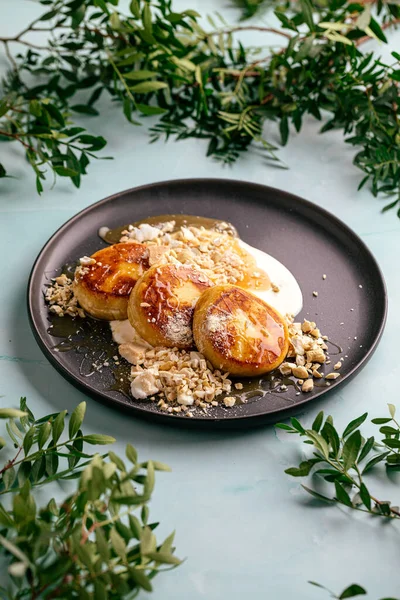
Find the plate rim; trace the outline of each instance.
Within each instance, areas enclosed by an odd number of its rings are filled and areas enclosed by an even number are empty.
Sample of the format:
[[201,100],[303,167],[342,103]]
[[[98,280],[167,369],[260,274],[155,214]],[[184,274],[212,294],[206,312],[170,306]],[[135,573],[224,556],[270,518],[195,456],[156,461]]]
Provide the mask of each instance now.
[[[210,428],[214,425],[240,426],[244,424],[254,424],[261,419],[265,422],[275,422],[281,413],[283,418],[288,418],[291,414],[300,412],[304,406],[318,400],[321,396],[330,392],[338,386],[342,386],[353,378],[355,374],[364,368],[374,353],[382,337],[387,322],[388,308],[388,299],[387,286],[380,266],[371,250],[357,233],[343,221],[334,214],[317,204],[285,190],[262,184],[240,179],[236,179],[209,177],[183,178],[170,179],[137,186],[117,192],[91,204],[72,216],[57,229],[43,245],[33,263],[28,280],[26,298],[29,324],[35,339],[39,347],[52,366],[68,381],[84,393],[105,404],[112,407],[117,404],[119,408],[141,417],[166,423],[193,426],[205,426]],[[330,220],[348,236],[357,243],[363,252],[374,265],[383,290],[383,311],[379,328],[372,343],[364,357],[345,375],[327,389],[322,389],[312,396],[306,396],[292,406],[285,408],[278,408],[266,413],[247,415],[228,415],[214,418],[198,416],[189,419],[183,415],[155,412],[150,411],[135,405],[129,405],[121,399],[116,398],[110,399],[105,392],[91,388],[83,383],[59,362],[43,338],[35,320],[35,312],[33,308],[33,285],[36,278],[38,266],[47,248],[64,230],[69,228],[83,216],[101,206],[121,197],[134,192],[145,192],[151,189],[175,184],[190,185],[211,185],[217,182],[220,185],[236,183],[277,194],[284,195],[290,200],[308,209],[316,210],[320,215]]]

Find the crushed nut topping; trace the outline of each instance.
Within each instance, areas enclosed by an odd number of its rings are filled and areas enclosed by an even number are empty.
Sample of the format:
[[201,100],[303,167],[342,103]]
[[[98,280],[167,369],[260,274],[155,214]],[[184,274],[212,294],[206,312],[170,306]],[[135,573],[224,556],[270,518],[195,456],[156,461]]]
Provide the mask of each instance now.
[[332,372],[326,375],[325,378],[325,379],[329,380],[333,380],[337,379],[341,375],[340,373],[336,371],[337,372]]
[[302,387],[302,391],[306,393],[312,391],[314,387],[314,383],[312,379],[308,379],[303,383]]
[[47,289],[45,295],[45,300],[49,305],[49,311],[54,314],[60,317],[67,315],[73,317],[80,316],[78,317],[85,318],[85,312],[78,305],[77,299],[75,298],[72,287],[73,281],[64,274],[61,275],[52,279],[52,284]]
[[136,338],[134,342],[121,344],[119,348],[120,355],[133,365],[131,371],[132,384],[131,391],[134,398],[142,400],[156,394],[160,397],[159,404],[160,410],[166,410],[171,406],[191,406],[204,408],[213,403],[219,395],[231,392],[232,382],[228,377],[229,373],[223,373],[219,370],[214,369],[201,353],[194,351],[181,350],[162,347],[150,349],[146,343],[142,343]]

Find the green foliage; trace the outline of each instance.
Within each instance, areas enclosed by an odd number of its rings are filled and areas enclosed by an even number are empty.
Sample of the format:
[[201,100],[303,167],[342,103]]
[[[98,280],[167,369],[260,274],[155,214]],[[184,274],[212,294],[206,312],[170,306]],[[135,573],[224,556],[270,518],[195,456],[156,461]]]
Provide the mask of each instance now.
[[[393,64],[385,64],[372,54],[364,55],[357,49],[360,43],[371,38],[386,40],[383,29],[400,19],[400,5],[379,2],[374,17],[369,4],[349,4],[342,0],[326,0],[276,3],[245,0],[238,1],[250,17],[260,5],[273,6],[282,29],[256,26],[229,27],[220,15],[209,19],[212,28],[209,32],[198,24],[196,11],[173,12],[171,0],[159,0],[153,3],[132,0],[128,17],[118,10],[119,1],[81,0],[40,0],[46,7],[46,13],[13,38],[1,38],[12,66],[3,84],[3,95],[0,101],[0,141],[20,141],[35,172],[39,194],[47,171],[51,170],[55,177],[69,177],[77,187],[89,164],[106,143],[102,137],[90,135],[73,121],[78,114],[97,116],[99,99],[105,92],[119,103],[127,120],[137,127],[149,116],[159,117],[151,129],[151,140],[196,138],[208,140],[207,155],[230,165],[245,151],[255,147],[278,166],[277,147],[263,137],[264,123],[270,120],[278,122],[282,144],[286,144],[293,129],[300,131],[305,115],[322,120],[322,111],[329,116],[321,131],[338,128],[344,131],[346,142],[358,148],[354,163],[364,174],[360,187],[369,183],[373,193],[393,196],[384,210],[400,206],[400,129],[398,91],[400,54],[393,52]],[[235,37],[236,32],[248,28],[274,35],[286,45],[256,49],[244,47]],[[40,29],[51,31],[48,46],[41,48],[26,39],[26,35]],[[9,49],[13,43],[28,46],[28,51],[13,58]],[[0,165],[0,178],[7,175],[6,167]]]
[[264,0],[235,0],[232,5],[239,7],[242,11],[242,20],[244,20],[253,17],[257,13],[261,12],[261,9],[269,8],[272,4],[272,0],[268,0],[268,2]]
[[[330,594],[330,597],[336,600],[344,600],[348,598],[353,598],[359,596],[367,595],[367,591],[361,586],[357,584],[353,584],[349,586],[339,595],[336,594],[324,586],[318,583],[311,581],[309,581],[310,584],[318,588],[322,589],[326,591]],[[385,598],[381,600],[397,600],[394,598]]]
[[[114,437],[96,434],[83,435],[81,428],[84,418],[86,406],[84,402],[76,407],[70,418],[68,439],[61,442],[65,424],[66,411],[35,419],[22,397],[20,411],[5,408],[3,413],[10,416],[7,431],[17,451],[16,456],[0,469],[0,495],[11,495],[11,505],[0,502],[0,558],[5,558],[10,580],[8,592],[0,587],[0,596],[14,600],[25,598],[111,599],[134,598],[141,589],[151,591],[153,578],[161,571],[180,565],[179,559],[174,555],[173,534],[160,544],[153,533],[158,524],[148,522],[148,505],[155,485],[154,470],[168,470],[164,464],[150,461],[143,463],[138,462],[136,450],[129,444],[126,449],[127,463],[111,451],[106,454],[89,454],[83,451],[84,443],[100,445],[114,443]],[[77,479],[74,491],[58,504],[52,497],[44,507],[36,507],[35,488],[55,481]]]
[[[387,470],[400,470],[400,427],[395,418],[395,407],[389,403],[390,418],[381,418],[373,419],[373,423],[381,425],[380,432],[385,437],[378,443],[374,437],[364,438],[359,429],[368,416],[366,413],[350,422],[340,436],[334,425],[331,415],[325,419],[322,411],[317,415],[311,429],[306,429],[295,419],[291,419],[291,425],[277,423],[276,427],[290,434],[295,434],[305,438],[305,443],[313,446],[314,450],[312,457],[302,461],[299,466],[286,469],[287,474],[296,477],[316,476],[334,487],[334,495],[328,496],[304,485],[302,487],[315,498],[333,504],[341,504],[350,508],[387,518],[400,519],[400,509],[389,502],[379,500],[372,495],[363,476],[379,463],[386,461]],[[352,597],[343,595],[339,598]]]
[[400,425],[395,417],[396,413],[395,405],[389,404],[389,408],[390,418],[377,418],[372,420],[373,424],[382,425],[379,430],[384,436],[381,443],[388,451],[385,458],[386,462],[386,467],[390,470],[400,470]]

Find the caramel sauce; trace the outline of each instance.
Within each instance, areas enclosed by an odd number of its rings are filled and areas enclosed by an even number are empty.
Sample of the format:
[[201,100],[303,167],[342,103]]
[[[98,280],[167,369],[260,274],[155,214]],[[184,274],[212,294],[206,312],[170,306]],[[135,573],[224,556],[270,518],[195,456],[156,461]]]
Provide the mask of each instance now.
[[254,290],[261,291],[268,291],[271,287],[271,282],[267,273],[257,266],[255,258],[248,252],[244,249],[240,247],[237,241],[233,240],[232,246],[236,254],[238,254],[243,261],[245,266],[244,269],[244,278],[237,284],[241,287],[250,291]]

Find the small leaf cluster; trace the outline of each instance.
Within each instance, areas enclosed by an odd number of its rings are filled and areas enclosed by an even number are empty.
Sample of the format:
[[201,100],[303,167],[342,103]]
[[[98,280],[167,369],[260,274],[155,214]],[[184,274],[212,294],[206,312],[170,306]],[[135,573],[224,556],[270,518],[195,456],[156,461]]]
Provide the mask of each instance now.
[[[357,596],[366,595],[367,591],[361,586],[357,584],[352,584],[345,589],[338,595],[333,592],[324,586],[314,581],[310,581],[309,583],[314,586],[318,588],[322,589],[326,591],[330,594],[330,597],[336,600],[344,600],[349,598],[353,598]],[[396,600],[396,598],[384,598],[381,600]]]
[[[83,453],[83,444],[100,445],[115,442],[113,437],[96,434],[83,435],[81,428],[85,414],[86,403],[79,404],[72,414],[68,424],[68,440],[61,441],[65,425],[66,410],[37,420],[26,404],[26,400],[21,398],[21,409],[1,409],[0,418],[8,418],[7,431],[17,451],[15,458],[7,462],[0,471],[0,494],[11,496],[11,504],[0,502],[0,555],[5,557],[11,584],[6,588],[0,588],[0,597],[6,599],[42,598],[47,599],[58,597],[89,600],[133,598],[142,590],[151,591],[153,578],[160,572],[176,567],[181,561],[174,555],[173,534],[160,544],[153,532],[159,523],[150,522],[148,505],[154,489],[156,470],[170,470],[166,465],[153,461],[139,462],[135,448],[129,443],[126,448],[126,461],[111,451],[104,455]],[[58,480],[77,479],[76,489],[59,503],[52,497],[44,507],[37,507],[34,488]],[[59,467],[59,460],[66,463],[67,468]]]
[[[95,434],[83,435],[81,428],[86,409],[86,402],[79,404],[73,412],[69,422],[67,439],[61,439],[65,426],[67,411],[48,415],[36,420],[27,406],[25,397],[20,399],[20,410],[12,409],[0,409],[0,418],[10,418],[6,424],[6,429],[12,443],[17,450],[15,458],[7,462],[0,470],[0,496],[10,492],[15,493],[28,479],[31,487],[36,487],[53,481],[75,479],[81,475],[83,468],[89,464],[94,455],[84,452],[84,444],[95,445],[109,444],[116,441],[112,436]],[[5,446],[6,442],[2,437],[1,447]]]
[[[302,461],[299,466],[286,469],[287,474],[296,477],[305,477],[312,474],[332,485],[334,489],[334,495],[329,496],[307,486],[302,486],[307,492],[317,499],[333,504],[340,504],[350,508],[387,518],[400,519],[400,509],[389,501],[382,501],[373,496],[365,481],[365,475],[379,463],[386,460],[390,469],[399,468],[398,453],[396,442],[399,438],[399,431],[392,427],[387,430],[383,427],[385,437],[380,443],[376,442],[374,436],[364,438],[360,431],[360,426],[367,420],[368,413],[364,414],[350,422],[341,435],[335,428],[332,416],[324,417],[324,413],[320,412],[314,421],[311,429],[305,429],[297,419],[291,418],[291,425],[279,424],[275,426],[285,431],[306,438],[305,443],[314,447],[313,456]],[[378,419],[378,423],[394,421],[395,409],[393,405],[389,405],[391,419]]]
[[[369,3],[350,3],[345,0],[290,1],[272,4],[282,29],[259,26],[229,26],[219,14],[209,20],[211,31],[199,25],[197,12],[190,9],[178,13],[173,9],[171,0],[131,0],[128,15],[117,8],[120,0],[41,0],[47,11],[13,38],[1,38],[13,66],[3,84],[3,97],[0,102],[0,140],[17,141],[24,146],[28,160],[35,171],[38,192],[48,168],[57,176],[68,177],[78,186],[89,162],[105,144],[104,138],[90,135],[73,121],[78,114],[98,116],[98,101],[105,92],[120,106],[131,125],[140,126],[148,116],[159,119],[151,128],[151,140],[196,138],[208,141],[207,155],[230,165],[244,152],[252,149],[279,166],[275,145],[265,138],[265,122],[274,120],[279,126],[282,144],[287,144],[292,128],[299,132],[307,114],[319,120],[328,112],[330,116],[321,131],[338,128],[344,131],[346,141],[359,149],[353,162],[365,175],[359,187],[368,183],[374,193],[393,196],[385,209],[399,207],[400,189],[400,126],[398,94],[400,55],[394,51],[392,64],[385,64],[372,54],[364,56],[357,47],[364,41],[373,38],[386,42],[385,29],[400,19],[399,4],[378,2],[374,14]],[[285,43],[260,48],[244,47],[235,37],[236,32],[248,28],[274,35]],[[48,46],[41,48],[25,38],[39,29],[49,31]],[[8,49],[13,43],[28,46],[27,53],[13,57]],[[251,13],[264,3],[253,0],[245,0],[240,3]],[[6,166],[0,166],[0,176],[6,176]]]
[[371,420],[373,424],[381,425],[379,432],[385,436],[381,441],[381,444],[387,452],[384,452],[385,456],[386,466],[389,470],[400,470],[400,426],[396,418],[396,407],[392,404],[388,404],[390,417],[376,418]]

